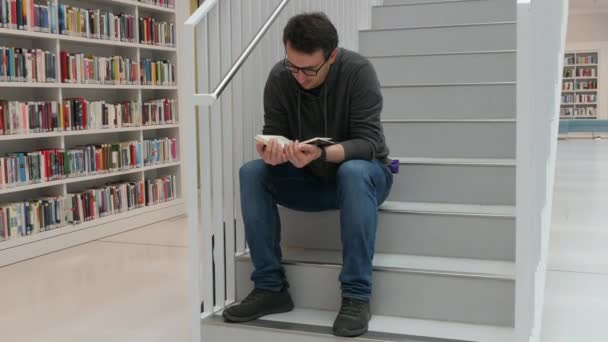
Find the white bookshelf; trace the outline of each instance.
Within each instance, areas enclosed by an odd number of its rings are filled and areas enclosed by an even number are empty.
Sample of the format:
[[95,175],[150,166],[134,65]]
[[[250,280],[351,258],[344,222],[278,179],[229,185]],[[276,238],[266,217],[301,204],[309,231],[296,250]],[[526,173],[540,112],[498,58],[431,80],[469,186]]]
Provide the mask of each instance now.
[[29,31],[0,28],[0,46],[10,46],[28,48],[38,48],[55,52],[57,76],[60,75],[60,51],[81,52],[101,56],[125,55],[134,59],[151,58],[155,60],[168,60],[175,65],[176,85],[165,86],[118,84],[80,84],[56,82],[50,83],[0,82],[0,99],[12,101],[57,101],[61,103],[64,98],[82,97],[88,100],[105,100],[109,102],[136,101],[142,103],[148,100],[163,98],[176,99],[178,122],[165,125],[83,130],[7,135],[0,135],[0,156],[12,152],[27,152],[45,148],[64,148],[91,143],[137,141],[158,137],[175,137],[179,141],[178,161],[80,177],[71,177],[60,180],[8,187],[0,187],[0,203],[7,203],[47,196],[55,196],[83,190],[110,182],[139,180],[167,175],[175,175],[177,179],[177,199],[171,201],[99,218],[85,222],[0,242],[0,267],[13,263],[126,231],[149,224],[185,214],[182,187],[182,171],[181,152],[183,147],[179,92],[180,82],[178,76],[178,52],[181,46],[180,25],[188,15],[189,7],[185,1],[177,0],[175,9],[141,3],[134,0],[51,0],[61,4],[67,4],[83,8],[100,9],[131,14],[135,17],[135,39],[139,40],[139,18],[144,16],[177,23],[177,47],[160,46]]
[[600,64],[598,51],[571,51],[564,54],[564,59],[562,89],[562,99],[560,109],[560,119],[597,119],[599,112],[599,78]]

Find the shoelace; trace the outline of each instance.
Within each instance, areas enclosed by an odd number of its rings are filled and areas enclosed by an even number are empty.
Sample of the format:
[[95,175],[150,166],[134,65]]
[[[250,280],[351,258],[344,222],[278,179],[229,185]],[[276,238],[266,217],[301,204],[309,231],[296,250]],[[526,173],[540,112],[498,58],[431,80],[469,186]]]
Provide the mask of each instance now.
[[356,317],[360,315],[363,310],[364,304],[364,303],[351,299],[347,298],[343,298],[342,305],[340,310],[340,314],[348,315]]

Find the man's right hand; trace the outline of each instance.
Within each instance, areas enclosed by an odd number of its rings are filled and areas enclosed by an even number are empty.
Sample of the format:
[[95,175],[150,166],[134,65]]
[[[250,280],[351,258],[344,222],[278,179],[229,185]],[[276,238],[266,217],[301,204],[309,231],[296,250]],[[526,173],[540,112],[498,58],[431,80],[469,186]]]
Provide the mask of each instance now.
[[282,164],[288,161],[284,148],[275,140],[277,139],[273,139],[266,145],[260,142],[256,142],[256,149],[258,153],[265,163],[274,166]]

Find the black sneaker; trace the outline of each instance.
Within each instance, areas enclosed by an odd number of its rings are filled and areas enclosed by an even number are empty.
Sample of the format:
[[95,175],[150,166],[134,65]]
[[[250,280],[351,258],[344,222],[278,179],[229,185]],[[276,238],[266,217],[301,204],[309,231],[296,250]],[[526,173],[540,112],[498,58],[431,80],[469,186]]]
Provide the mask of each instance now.
[[333,332],[335,336],[350,337],[354,337],[359,336],[368,331],[368,323],[371,318],[370,307],[369,302],[345,297],[342,300],[341,309],[337,316],[333,326]]
[[274,292],[254,289],[241,303],[227,308],[223,312],[223,316],[226,321],[233,322],[245,322],[257,319],[265,315],[288,312],[294,309],[294,304],[286,288],[279,292]]

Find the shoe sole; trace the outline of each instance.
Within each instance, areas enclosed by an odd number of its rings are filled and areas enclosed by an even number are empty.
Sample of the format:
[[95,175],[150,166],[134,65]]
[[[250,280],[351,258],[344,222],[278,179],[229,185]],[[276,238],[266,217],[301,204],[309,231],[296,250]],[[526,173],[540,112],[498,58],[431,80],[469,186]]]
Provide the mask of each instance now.
[[250,316],[242,317],[234,316],[230,315],[227,311],[224,311],[222,315],[225,321],[229,322],[238,323],[242,323],[252,321],[260,318],[267,315],[274,314],[284,313],[292,311],[294,308],[293,302],[292,304],[286,307],[278,308],[273,310],[260,312],[254,315]]
[[364,327],[364,328],[357,330],[351,330],[353,331],[347,330],[334,330],[333,332],[335,336],[344,337],[357,337],[361,335],[362,335],[368,331],[368,327]]

